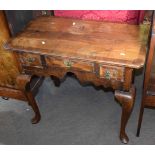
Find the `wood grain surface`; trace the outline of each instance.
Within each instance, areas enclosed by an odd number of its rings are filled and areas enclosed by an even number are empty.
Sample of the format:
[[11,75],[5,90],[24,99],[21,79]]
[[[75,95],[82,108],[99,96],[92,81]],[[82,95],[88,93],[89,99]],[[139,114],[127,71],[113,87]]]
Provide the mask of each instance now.
[[150,25],[148,24],[134,25],[103,22],[91,21],[84,21],[80,20],[63,18],[53,17],[40,17],[30,22],[26,29],[15,38],[8,43],[7,48],[12,50],[29,52],[36,53],[41,53],[46,55],[57,56],[82,59],[95,62],[96,61],[103,63],[123,66],[135,68],[139,68],[143,66],[145,61],[146,49]]

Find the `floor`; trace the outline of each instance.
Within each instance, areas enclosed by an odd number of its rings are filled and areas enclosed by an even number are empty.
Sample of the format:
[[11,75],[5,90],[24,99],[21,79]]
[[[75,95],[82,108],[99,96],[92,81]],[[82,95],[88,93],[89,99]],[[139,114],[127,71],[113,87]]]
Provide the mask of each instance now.
[[[107,144],[122,144],[119,139],[119,133],[121,112],[121,108],[119,104],[114,100],[113,92],[109,91],[105,91],[101,89],[97,90],[92,86],[81,86],[76,79],[71,77],[67,77],[67,79],[63,82],[59,88],[54,86],[53,82],[50,78],[46,78],[36,98],[42,115],[42,119],[39,124],[33,125],[30,123],[30,119],[33,115],[31,108],[24,102],[11,99],[5,100],[0,99],[0,144],[23,144],[27,145],[38,144],[59,144],[57,145],[75,144],[80,145],[91,144],[95,145],[100,144],[100,145]],[[142,73],[136,73],[135,84],[136,82],[137,92],[135,106],[127,127],[127,132],[130,139],[129,144],[155,144],[155,110],[150,109],[146,109],[144,113],[144,117],[140,137],[136,137],[136,132],[141,96],[142,82],[143,78]]]

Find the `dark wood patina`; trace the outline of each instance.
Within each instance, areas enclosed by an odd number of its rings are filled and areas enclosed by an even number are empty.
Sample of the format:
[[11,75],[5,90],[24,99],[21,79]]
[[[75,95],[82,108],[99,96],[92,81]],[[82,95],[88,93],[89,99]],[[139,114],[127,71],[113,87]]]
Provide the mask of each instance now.
[[[22,76],[22,80],[26,76],[30,75],[47,76],[55,77],[55,82],[59,87],[60,81],[69,72],[74,73],[81,83],[90,82],[96,86],[100,86],[113,88],[116,98],[122,106],[122,113],[120,134],[120,138],[123,143],[127,143],[129,140],[125,130],[127,123],[134,105],[135,93],[135,88],[133,82],[133,70],[143,67],[145,61],[146,49],[150,27],[150,23],[147,23],[139,25],[133,25],[113,23],[104,22],[88,21],[63,18],[53,17],[42,17],[36,19],[29,23],[25,30],[16,37],[10,40],[6,46],[6,48],[13,51],[16,56]],[[36,115],[39,115],[39,110],[34,108]]]

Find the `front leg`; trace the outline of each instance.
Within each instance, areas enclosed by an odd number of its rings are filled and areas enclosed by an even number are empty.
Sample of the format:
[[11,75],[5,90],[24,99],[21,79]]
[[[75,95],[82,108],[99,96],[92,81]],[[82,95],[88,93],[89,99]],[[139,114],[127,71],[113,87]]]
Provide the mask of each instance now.
[[32,119],[31,121],[33,125],[34,124],[35,124],[39,122],[41,118],[40,112],[34,97],[32,93],[30,85],[32,77],[31,75],[19,75],[17,78],[17,84],[20,90],[23,91],[23,92],[25,95],[28,101],[28,103],[32,108],[35,113],[35,115]]
[[130,92],[126,92],[117,90],[115,92],[115,96],[118,101],[119,101],[122,106],[122,112],[121,121],[120,136],[121,141],[126,144],[127,142],[128,144],[129,139],[127,135],[125,130],[126,128],[127,123],[128,121],[133,108],[135,99],[135,88],[132,84],[132,86],[129,91]]

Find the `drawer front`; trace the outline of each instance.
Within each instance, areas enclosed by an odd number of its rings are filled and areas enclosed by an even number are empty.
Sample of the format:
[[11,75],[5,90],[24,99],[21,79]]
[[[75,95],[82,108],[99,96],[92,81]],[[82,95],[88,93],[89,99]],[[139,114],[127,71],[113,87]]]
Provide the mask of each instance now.
[[62,59],[50,57],[46,57],[45,60],[46,58],[46,63],[48,67],[58,67],[65,68],[69,70],[70,69],[74,70],[74,69],[76,70],[89,72],[93,72],[94,70],[93,63],[85,62],[81,61],[77,61],[68,59]]
[[22,66],[35,67],[42,67],[41,58],[40,60],[40,55],[30,54],[25,53],[21,53],[20,55],[19,53],[19,60],[22,65]]
[[99,73],[101,78],[104,78],[108,80],[114,79],[112,80],[122,81],[123,83],[124,79],[124,68],[122,67],[109,66],[105,65],[100,65]]

